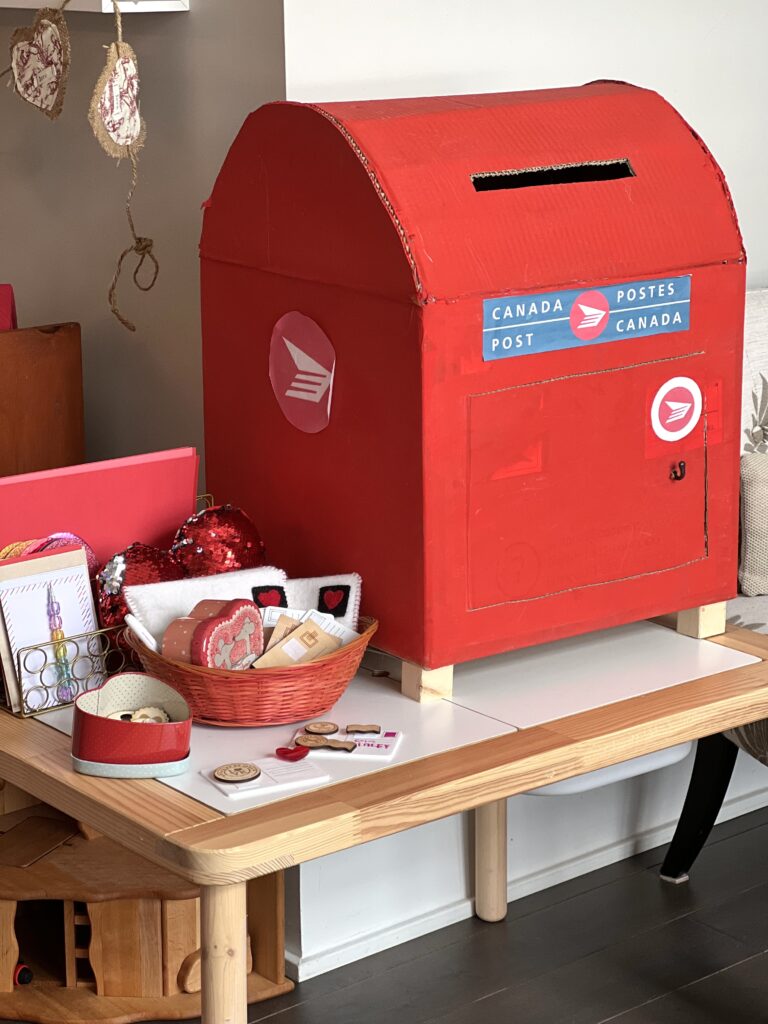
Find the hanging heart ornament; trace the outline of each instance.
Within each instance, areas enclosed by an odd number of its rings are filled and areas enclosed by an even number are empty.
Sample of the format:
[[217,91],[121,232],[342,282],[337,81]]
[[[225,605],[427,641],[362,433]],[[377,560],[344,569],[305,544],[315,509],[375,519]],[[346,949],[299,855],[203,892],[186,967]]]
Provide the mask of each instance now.
[[109,155],[117,159],[129,156],[131,151],[135,152],[144,144],[145,126],[139,110],[139,74],[137,57],[131,46],[123,41],[117,41],[109,45],[106,64],[96,85],[89,109],[89,119],[95,136]]
[[39,10],[31,26],[19,28],[12,34],[10,48],[11,68],[16,92],[26,101],[33,105],[51,119],[55,120],[61,112],[69,73],[71,55],[68,29],[62,11],[46,7]]

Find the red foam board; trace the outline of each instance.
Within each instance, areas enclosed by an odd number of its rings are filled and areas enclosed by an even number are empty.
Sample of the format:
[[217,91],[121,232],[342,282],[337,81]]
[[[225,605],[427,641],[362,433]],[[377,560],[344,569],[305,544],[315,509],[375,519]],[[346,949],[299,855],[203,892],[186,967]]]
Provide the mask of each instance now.
[[170,544],[177,528],[195,509],[199,458],[193,448],[184,448],[86,464],[35,473],[0,478],[0,548],[15,541],[42,538],[54,532],[72,532],[87,540],[101,563],[136,540],[166,548]]

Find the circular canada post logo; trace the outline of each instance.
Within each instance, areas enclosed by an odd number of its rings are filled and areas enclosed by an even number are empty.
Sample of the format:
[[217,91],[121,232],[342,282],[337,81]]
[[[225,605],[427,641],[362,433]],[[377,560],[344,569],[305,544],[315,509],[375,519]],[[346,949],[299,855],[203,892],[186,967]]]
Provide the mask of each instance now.
[[294,310],[286,313],[275,323],[272,334],[269,359],[269,376],[276,399],[285,417],[294,427],[307,433],[318,433],[329,424],[336,359],[335,350],[329,338],[314,320]]
[[591,290],[582,293],[575,298],[570,313],[570,323],[573,334],[579,339],[585,341],[591,341],[600,336],[607,326],[610,318],[610,306],[607,298],[601,291]]
[[657,391],[651,407],[651,425],[656,436],[665,441],[676,441],[686,437],[694,430],[701,416],[703,404],[701,389],[695,381],[686,377],[677,377],[667,380]]

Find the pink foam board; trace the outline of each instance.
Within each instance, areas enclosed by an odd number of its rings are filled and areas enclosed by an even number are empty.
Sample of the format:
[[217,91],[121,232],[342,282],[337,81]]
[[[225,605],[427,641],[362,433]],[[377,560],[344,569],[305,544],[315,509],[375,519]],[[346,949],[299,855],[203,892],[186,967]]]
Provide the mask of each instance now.
[[0,478],[0,548],[15,541],[40,538],[55,532],[69,531],[89,542],[101,564],[134,541],[165,547],[169,546],[178,527],[195,510],[199,459],[195,448],[181,448],[33,473]]

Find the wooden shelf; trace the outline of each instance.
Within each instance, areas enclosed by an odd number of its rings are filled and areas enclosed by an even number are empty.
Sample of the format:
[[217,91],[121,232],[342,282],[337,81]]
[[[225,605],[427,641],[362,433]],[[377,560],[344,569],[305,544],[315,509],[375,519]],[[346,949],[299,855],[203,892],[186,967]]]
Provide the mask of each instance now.
[[[33,1021],[42,1024],[127,1024],[132,1021],[189,1019],[201,1015],[201,994],[181,991],[200,987],[181,980],[181,966],[201,950],[197,885],[101,836],[89,840],[77,831],[77,823],[41,805],[31,805],[0,816],[0,980],[0,1020]],[[292,990],[293,984],[284,975],[284,894],[282,873],[250,883],[248,916],[249,948],[253,950],[253,970],[247,977],[248,1002],[263,1001]],[[12,987],[12,971],[19,957],[32,968],[33,980],[30,986]],[[50,850],[51,841],[64,843]]]
[[[38,981],[37,976],[31,985],[18,988],[12,993],[0,995],[0,1020],[36,1021],[40,1024],[129,1024],[134,1021],[161,1020],[183,1020],[198,1017],[201,1012],[200,994],[183,994],[158,998],[98,997],[90,985],[68,990],[48,980]],[[248,976],[248,1003],[261,1002],[292,990],[293,982],[274,983],[255,973]]]
[[[75,836],[28,868],[3,866],[0,872],[0,899],[17,901],[41,899],[92,902],[141,897],[176,900],[193,899],[199,895],[198,887],[163,868],[151,863],[104,837],[92,840]],[[89,919],[85,918],[74,923],[87,924]],[[0,833],[4,827],[0,818]]]

